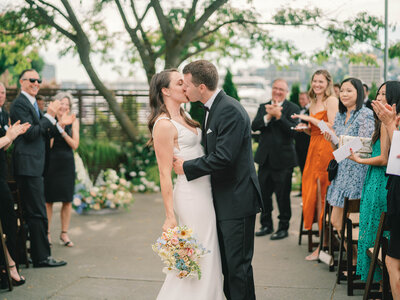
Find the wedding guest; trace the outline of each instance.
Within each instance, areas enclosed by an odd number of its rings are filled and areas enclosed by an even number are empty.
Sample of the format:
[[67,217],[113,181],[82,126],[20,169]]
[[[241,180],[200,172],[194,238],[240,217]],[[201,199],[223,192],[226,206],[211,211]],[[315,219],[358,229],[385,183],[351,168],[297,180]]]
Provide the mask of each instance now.
[[51,253],[47,234],[48,222],[45,208],[43,175],[45,164],[46,141],[48,137],[48,131],[55,127],[56,122],[55,117],[60,105],[59,101],[52,102],[48,107],[45,115],[40,112],[35,98],[40,88],[41,80],[38,73],[33,69],[27,69],[22,72],[19,77],[19,82],[21,86],[21,92],[13,102],[11,106],[10,113],[11,121],[21,120],[21,122],[29,122],[31,126],[26,133],[20,136],[15,140],[13,152],[14,172],[16,179],[26,220],[29,230],[30,240],[31,256],[34,267],[55,267],[67,265],[65,261],[57,261],[51,257]]
[[42,112],[44,112],[45,106],[45,101],[43,96],[39,95],[36,96],[36,100],[39,110]]
[[[295,141],[295,146],[297,158],[299,167],[300,167],[301,175],[303,174],[308,149],[310,140],[310,136],[307,134],[303,132],[299,132],[294,135]],[[299,95],[299,104],[301,108],[300,113],[300,115],[309,115],[309,108],[311,104],[307,92],[301,92]],[[302,196],[301,187],[300,190],[300,194],[297,196]]]
[[363,83],[364,94],[365,96],[364,101],[364,105],[368,108],[372,110],[371,100],[369,98],[369,88],[367,84],[365,83]]
[[[388,191],[387,198],[387,208],[388,224],[390,232],[390,238],[385,261],[388,270],[392,295],[394,300],[400,300],[400,176],[396,175],[389,175],[388,183],[387,187]],[[391,106],[387,104],[385,105],[378,101],[373,101],[372,104],[373,109],[386,128],[391,143],[394,131],[395,131],[400,129],[400,98],[396,98],[396,103]],[[400,153],[396,153],[396,158],[400,160]]]
[[[339,111],[336,115],[333,128],[334,132],[338,138],[341,135],[364,137],[371,137],[374,130],[374,121],[372,111],[363,105],[364,94],[362,84],[360,80],[355,78],[348,78],[341,82],[340,92]],[[332,224],[339,233],[342,225],[344,198],[347,197],[350,199],[357,199],[361,198],[361,193],[365,177],[368,167],[367,165],[358,164],[352,160],[346,159],[338,163],[338,169],[337,174],[329,186],[326,198],[330,205],[333,206],[331,219]],[[324,133],[325,138],[330,141],[332,140],[328,133]],[[332,145],[336,149],[338,145]]]
[[[360,215],[360,222],[358,245],[357,268],[357,274],[361,276],[361,281],[366,281],[368,276],[369,268],[371,261],[365,251],[374,246],[376,235],[380,220],[381,213],[387,211],[387,192],[386,188],[387,182],[387,177],[385,176],[389,150],[390,146],[389,139],[386,129],[375,113],[375,129],[372,138],[372,154],[371,158],[360,158],[357,154],[353,154],[349,158],[358,163],[369,165],[365,180],[361,198]],[[375,100],[380,102],[385,105],[395,103],[396,99],[400,99],[400,83],[395,81],[390,81],[383,83],[379,88]],[[379,281],[382,279],[381,268],[376,268],[374,276],[374,281]]]
[[[61,220],[61,228],[60,241],[64,246],[71,247],[74,245],[68,235],[68,231],[70,222],[75,180],[75,167],[73,150],[77,149],[79,145],[79,123],[76,118],[71,125],[65,125],[59,122],[58,126],[58,130],[54,130],[50,145],[48,169],[44,178],[45,195],[47,216],[49,221],[48,224],[48,239],[51,244],[50,229],[53,212],[53,203],[58,202],[62,202],[62,206],[60,214]],[[57,94],[54,99],[60,101],[60,108],[55,119],[62,120],[63,114],[70,115],[72,104],[72,94],[62,92]]]
[[289,223],[291,216],[291,204],[290,195],[291,189],[293,168],[297,165],[292,127],[296,126],[296,123],[290,116],[295,113],[299,113],[299,107],[286,99],[288,91],[288,86],[286,81],[282,79],[276,79],[272,85],[272,100],[266,103],[261,104],[251,126],[253,131],[260,131],[259,146],[255,155],[255,162],[259,164],[258,176],[261,188],[262,198],[265,210],[261,214],[260,222],[261,226],[260,230],[256,232],[255,236],[264,236],[273,232],[272,209],[273,211],[272,198],[272,194],[275,193],[279,210],[279,223],[278,230],[271,236],[271,240],[276,240],[284,238],[288,236]]
[[[25,278],[19,275],[15,262],[16,258],[17,219],[14,210],[14,203],[7,181],[7,162],[5,150],[11,145],[13,140],[19,135],[24,133],[31,126],[27,123],[22,125],[18,122],[11,126],[8,114],[4,110],[3,106],[6,99],[6,90],[4,84],[0,82],[0,217],[1,225],[6,236],[6,253],[8,261],[8,266],[12,279],[13,286],[18,286],[25,283]],[[5,278],[1,278],[2,282],[2,286],[5,286]],[[0,264],[4,264],[6,262],[0,260]]]
[[335,96],[336,94],[336,98],[339,98],[340,94],[340,84],[338,83],[336,83],[333,85]]
[[[310,115],[294,115],[293,118],[298,118],[303,121],[308,122],[309,126],[304,129],[304,124],[300,124],[296,127],[296,131],[308,133],[311,137],[303,175],[302,184],[303,212],[304,228],[311,231],[313,222],[318,222],[320,230],[322,229],[322,220],[326,193],[329,182],[327,169],[329,162],[333,157],[332,152],[333,150],[329,142],[325,140],[318,126],[319,122],[323,121],[332,127],[338,108],[338,100],[335,96],[333,89],[333,83],[332,78],[329,72],[325,70],[318,70],[312,75],[309,94],[311,100]],[[313,253],[306,257],[306,260],[314,260],[318,259],[319,247]]]

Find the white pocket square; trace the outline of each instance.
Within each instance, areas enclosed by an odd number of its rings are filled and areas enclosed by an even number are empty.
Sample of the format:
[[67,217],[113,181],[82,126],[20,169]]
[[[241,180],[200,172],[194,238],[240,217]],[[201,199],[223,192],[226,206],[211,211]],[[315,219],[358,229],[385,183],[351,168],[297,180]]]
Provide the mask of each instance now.
[[210,129],[208,129],[206,133],[207,134],[212,133],[212,130]]

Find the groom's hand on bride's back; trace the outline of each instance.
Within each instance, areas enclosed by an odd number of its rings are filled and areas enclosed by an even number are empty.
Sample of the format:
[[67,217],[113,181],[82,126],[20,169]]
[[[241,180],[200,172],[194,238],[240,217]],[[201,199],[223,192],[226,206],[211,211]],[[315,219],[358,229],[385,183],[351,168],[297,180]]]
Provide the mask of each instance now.
[[184,161],[181,159],[174,156],[173,161],[173,167],[176,174],[180,175],[184,175],[183,165]]

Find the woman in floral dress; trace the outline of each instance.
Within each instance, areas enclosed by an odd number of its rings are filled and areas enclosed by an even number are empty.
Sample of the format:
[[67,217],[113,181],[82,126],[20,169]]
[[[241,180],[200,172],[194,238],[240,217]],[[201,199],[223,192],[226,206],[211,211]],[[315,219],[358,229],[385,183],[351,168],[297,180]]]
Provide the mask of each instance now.
[[[365,137],[371,137],[374,130],[374,123],[373,112],[369,109],[363,106],[364,93],[362,84],[360,80],[355,78],[347,78],[341,84],[340,94],[339,111],[335,118],[333,129],[337,137],[343,135]],[[357,199],[361,198],[361,193],[368,166],[357,163],[349,159],[345,159],[339,163],[337,174],[329,186],[326,199],[332,207],[333,205],[331,220],[332,224],[339,233],[342,224],[344,200],[346,196],[350,199]],[[325,133],[325,137],[329,140],[331,140],[329,136]],[[337,144],[332,146],[337,149]]]

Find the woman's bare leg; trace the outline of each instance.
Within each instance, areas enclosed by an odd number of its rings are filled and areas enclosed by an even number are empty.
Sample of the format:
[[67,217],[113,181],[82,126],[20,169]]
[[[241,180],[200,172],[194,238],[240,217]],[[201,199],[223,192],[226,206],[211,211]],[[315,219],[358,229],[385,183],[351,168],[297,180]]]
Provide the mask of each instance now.
[[385,262],[388,270],[392,295],[394,300],[400,300],[400,259],[398,259],[391,257],[387,255],[385,259]]
[[60,237],[64,244],[70,242],[67,246],[73,247],[73,243],[71,242],[67,232],[68,232],[71,216],[72,207],[72,203],[70,202],[64,202],[63,201],[60,215],[61,217],[61,233]]

